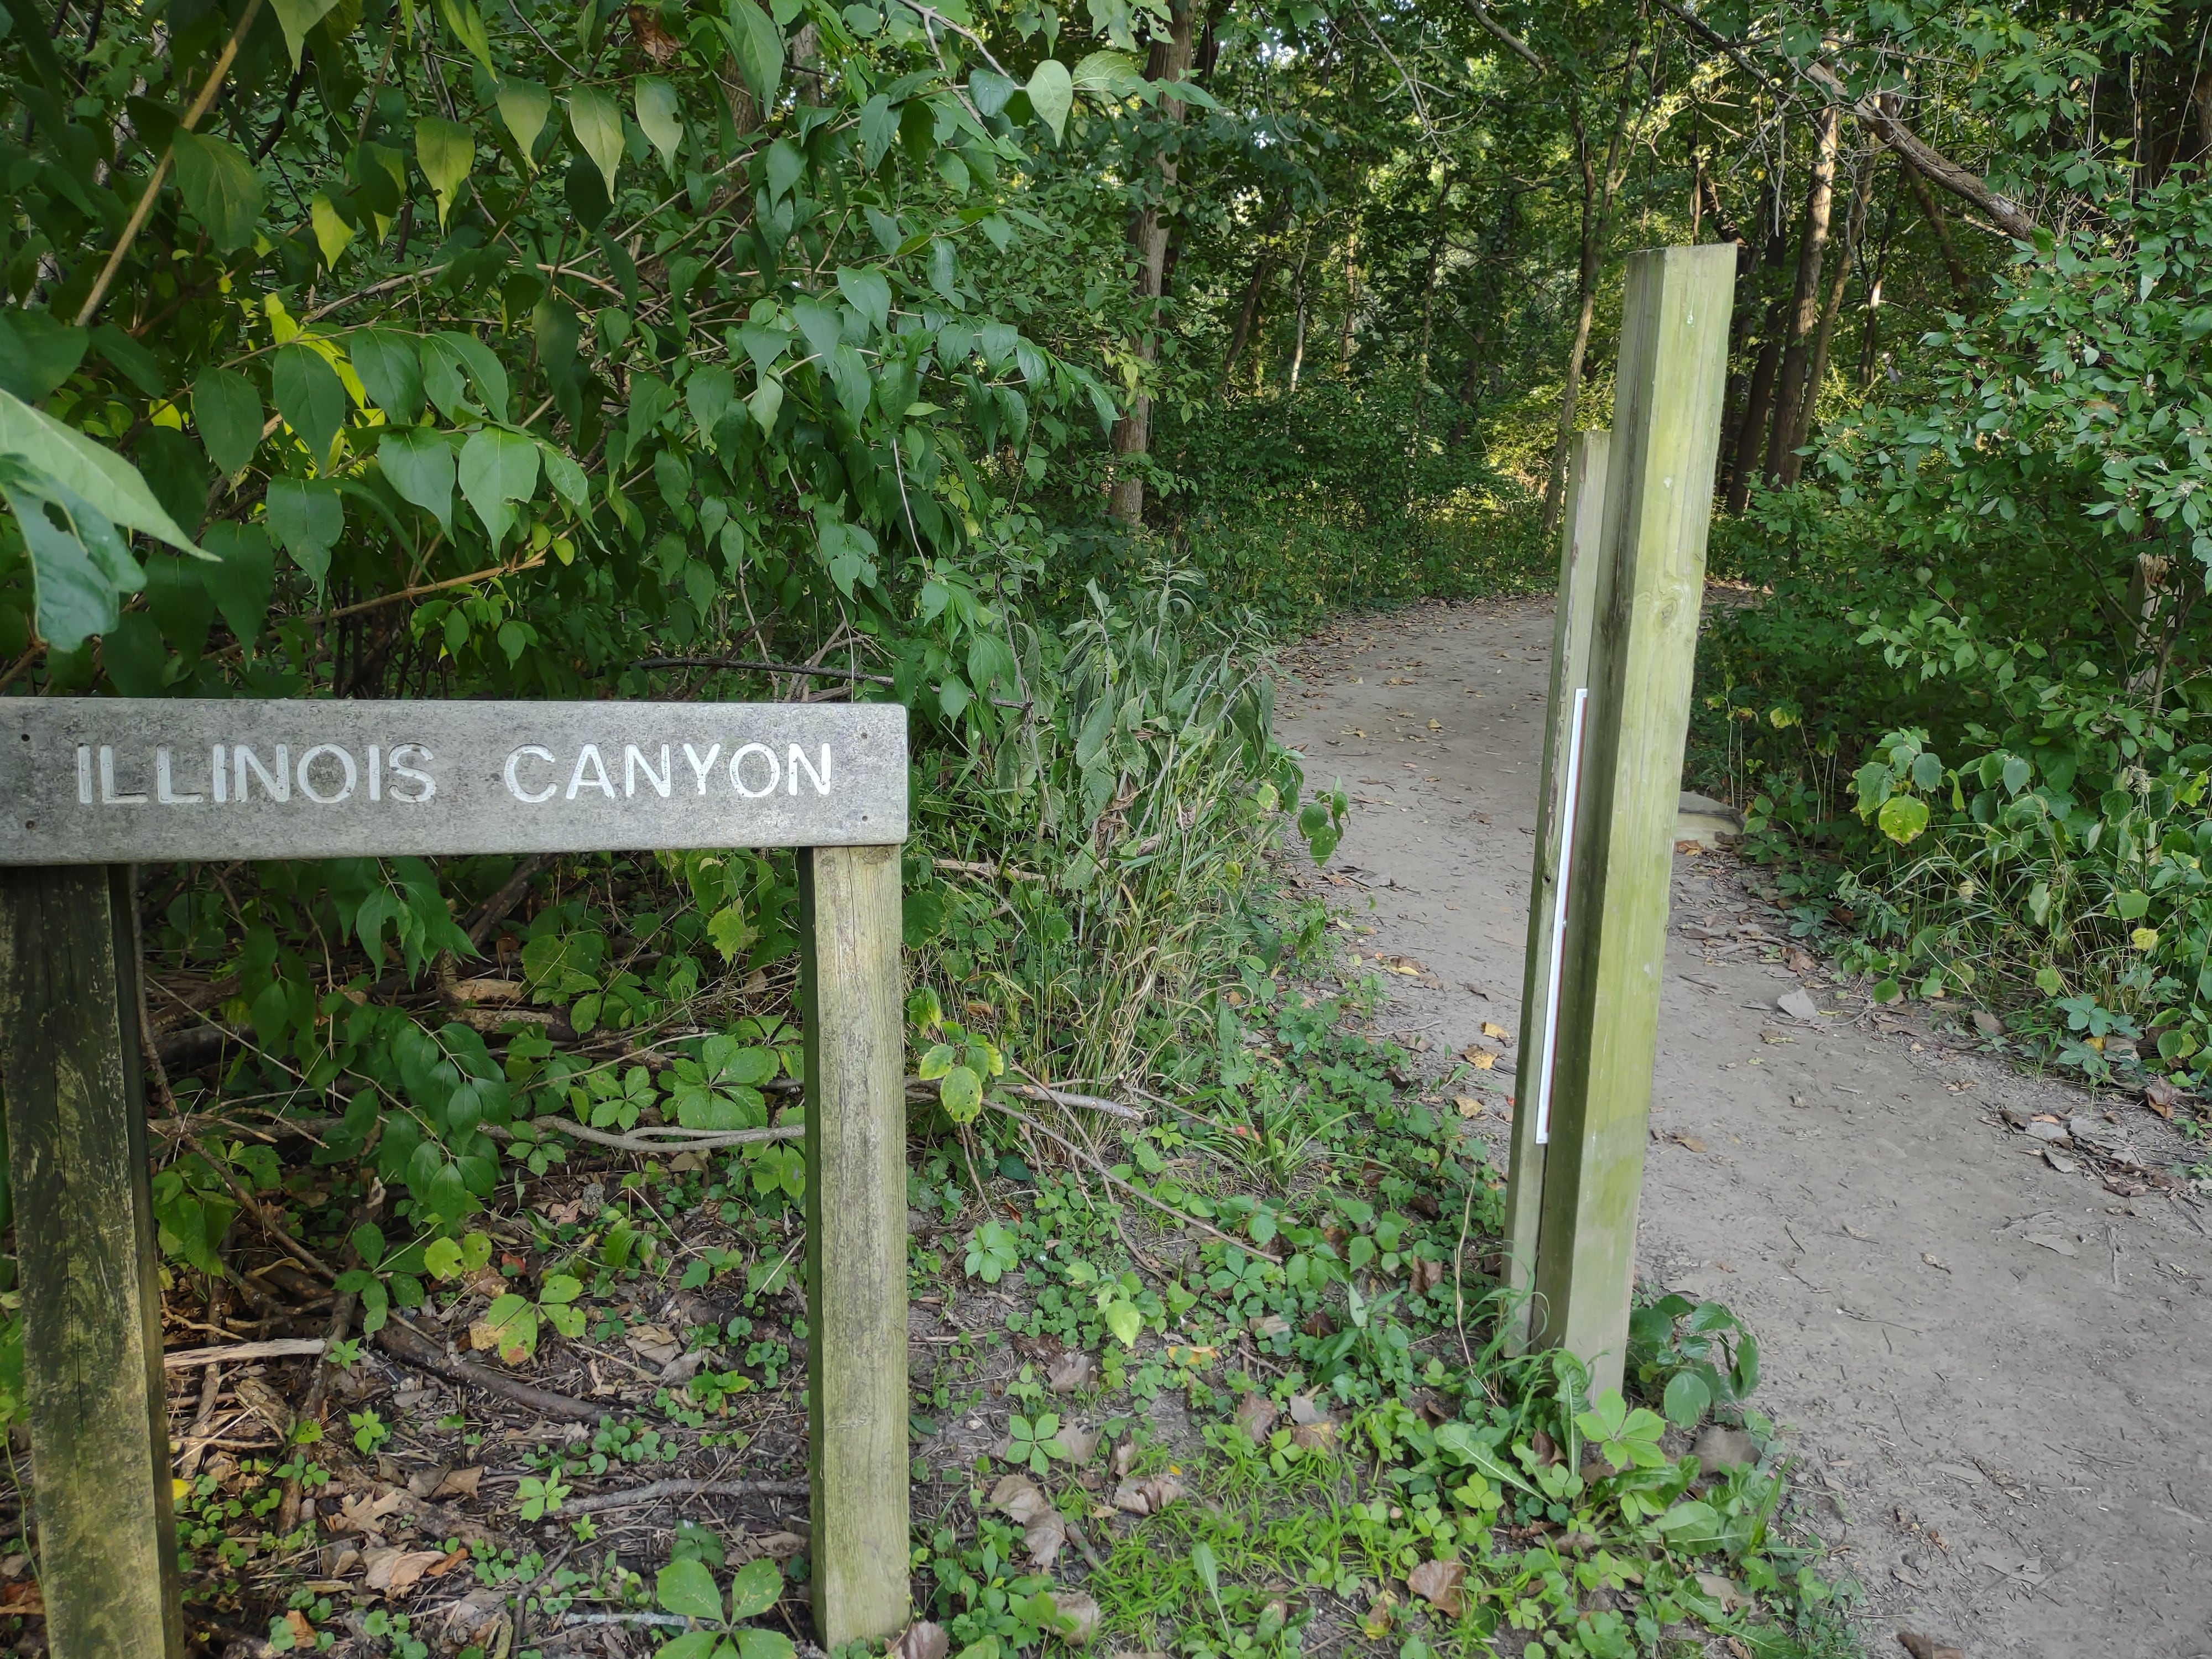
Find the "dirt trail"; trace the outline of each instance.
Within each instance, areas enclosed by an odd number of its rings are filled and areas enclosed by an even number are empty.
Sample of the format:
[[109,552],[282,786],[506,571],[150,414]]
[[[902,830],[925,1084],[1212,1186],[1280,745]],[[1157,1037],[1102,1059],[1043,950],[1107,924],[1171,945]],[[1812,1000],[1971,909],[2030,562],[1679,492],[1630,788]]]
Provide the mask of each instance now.
[[[1999,1112],[2114,1113],[2101,1130],[2160,1168],[2172,1138],[2136,1103],[2024,1076],[1950,1015],[1876,1013],[1820,967],[1794,974],[1746,925],[1782,939],[1785,924],[1746,889],[1759,878],[1724,855],[1678,856],[1638,1261],[1646,1283],[1726,1301],[1762,1338],[1765,1377],[1757,1397],[1800,1455],[1801,1509],[1842,1552],[1830,1567],[1863,1585],[1869,1652],[1894,1652],[1900,1627],[1942,1635],[1973,1658],[2212,1655],[2212,1205],[2109,1191],[2087,1168],[2063,1174]],[[1415,958],[1434,983],[1406,981],[1379,1024],[1427,1045],[1422,1061],[1436,1073],[1489,1021],[1516,1031],[1552,623],[1547,601],[1438,606],[1347,623],[1290,653],[1282,723],[1316,785],[1339,776],[1359,803],[1332,866],[1366,884],[1330,888],[1332,898],[1372,903],[1370,947]],[[1776,1013],[1776,998],[1803,985],[1823,1012],[1814,1027]]]

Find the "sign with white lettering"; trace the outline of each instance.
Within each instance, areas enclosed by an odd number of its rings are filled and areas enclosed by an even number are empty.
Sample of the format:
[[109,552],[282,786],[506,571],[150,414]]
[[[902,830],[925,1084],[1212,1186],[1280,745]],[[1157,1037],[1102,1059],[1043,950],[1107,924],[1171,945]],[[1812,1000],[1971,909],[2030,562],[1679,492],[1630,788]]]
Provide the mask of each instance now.
[[0,865],[44,865],[376,855],[896,844],[906,837],[908,788],[905,709],[901,705],[192,700],[0,698]]

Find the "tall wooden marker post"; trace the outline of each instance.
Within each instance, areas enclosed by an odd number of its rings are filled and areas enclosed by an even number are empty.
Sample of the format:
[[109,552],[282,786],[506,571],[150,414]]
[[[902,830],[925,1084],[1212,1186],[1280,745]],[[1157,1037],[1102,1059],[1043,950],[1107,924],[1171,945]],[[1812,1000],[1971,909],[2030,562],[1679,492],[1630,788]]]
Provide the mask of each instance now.
[[[1576,495],[1568,515],[1531,918],[1509,1208],[1510,1282],[1529,1291],[1522,1331],[1529,1344],[1565,1347],[1590,1365],[1594,1390],[1622,1384],[1668,908],[1673,838],[1687,725],[1725,374],[1736,251],[1725,245],[1645,251],[1630,259],[1612,434],[1584,434],[1575,456]],[[1586,656],[1577,661],[1580,599],[1589,595]]]
[[171,1470],[140,1055],[132,865],[154,860],[788,846],[801,850],[807,1106],[811,1449],[815,1618],[824,1646],[896,1635],[908,1620],[908,1437],[900,874],[908,804],[906,712],[897,705],[253,702],[9,698],[0,702],[0,1063],[23,1300],[26,1389],[43,1596],[53,1659],[183,1659]]

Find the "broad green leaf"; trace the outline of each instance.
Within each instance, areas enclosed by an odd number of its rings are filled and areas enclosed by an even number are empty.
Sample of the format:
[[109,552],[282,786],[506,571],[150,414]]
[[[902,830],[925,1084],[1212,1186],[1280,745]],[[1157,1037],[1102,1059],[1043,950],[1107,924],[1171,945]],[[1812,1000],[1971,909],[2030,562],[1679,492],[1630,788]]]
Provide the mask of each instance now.
[[[516,1366],[529,1359],[535,1352],[540,1332],[540,1321],[537,1308],[522,1296],[510,1292],[495,1297],[479,1321],[505,1362]],[[434,1208],[439,1207],[435,1196],[430,1200]]]
[[747,86],[764,111],[773,107],[786,61],[782,31],[753,0],[726,0],[726,31],[730,44]]
[[684,386],[687,406],[702,436],[712,441],[712,435],[734,398],[734,380],[731,371],[726,367],[714,366],[694,371]]
[[717,1659],[717,1648],[725,1656],[729,1650],[727,1644],[713,1630],[694,1630],[677,1636],[671,1641],[655,1650],[655,1659]]
[[165,398],[169,390],[168,380],[153,353],[112,323],[100,323],[91,331],[90,343],[109,364],[123,374],[141,392],[149,398]]
[[65,382],[84,357],[90,338],[87,331],[64,325],[43,311],[0,304],[0,388],[27,403],[40,403]]
[[484,23],[471,0],[438,0],[440,11],[449,30],[488,74],[496,72],[490,53],[489,39]]
[[1686,1431],[1697,1425],[1711,1403],[1710,1390],[1703,1379],[1692,1372],[1686,1370],[1676,1374],[1667,1385],[1662,1400],[1662,1408],[1668,1419]]
[[684,132],[678,94],[671,82],[659,76],[640,76],[635,84],[635,108],[637,123],[662,159],[665,169],[672,179]]
[[722,1622],[724,1611],[721,1597],[710,1569],[696,1559],[672,1561],[658,1572],[655,1588],[659,1606],[664,1611],[690,1618]]
[[589,499],[589,480],[582,467],[571,458],[554,446],[540,443],[540,459],[549,481],[561,497],[573,507],[580,509],[587,506]]
[[309,31],[336,6],[337,0],[270,0],[289,49],[292,68],[296,72],[301,67],[304,46]]
[[1916,796],[1895,795],[1882,805],[1877,817],[1879,827],[1893,841],[1901,845],[1909,843],[1925,830],[1930,815],[1926,803]]
[[1127,1347],[1133,1348],[1143,1325],[1142,1313],[1133,1304],[1125,1301],[1117,1301],[1109,1304],[1103,1311],[1103,1321],[1109,1331]]
[[796,1650],[790,1638],[782,1632],[753,1626],[737,1632],[737,1659],[793,1659]]
[[963,1066],[951,1067],[940,1081],[940,1101],[948,1117],[957,1125],[973,1122],[980,1112],[982,1100],[981,1080],[973,1070]]
[[1046,122],[1057,139],[1063,137],[1066,120],[1073,102],[1073,81],[1068,68],[1055,59],[1048,58],[1040,63],[1032,74],[1025,89],[1037,117]]
[[475,150],[474,132],[465,125],[433,116],[418,119],[416,128],[416,158],[436,197],[440,227],[443,228],[459,188],[472,169]]
[[765,172],[771,198],[780,199],[790,192],[805,172],[805,154],[787,137],[780,137],[769,146],[765,157]]
[[425,399],[416,337],[387,329],[363,330],[347,337],[350,361],[369,397],[392,422],[410,425],[420,416]]
[[773,1607],[783,1593],[784,1583],[781,1572],[772,1560],[757,1558],[739,1569],[732,1580],[730,1614],[732,1622],[758,1617]]
[[150,534],[182,550],[199,555],[200,550],[160,504],[135,466],[110,450],[4,391],[0,391],[0,457],[11,457],[87,501],[96,502],[102,517],[115,526]]
[[319,471],[330,466],[332,449],[345,416],[349,399],[343,383],[327,359],[310,346],[297,343],[280,348],[271,360],[272,388],[279,414],[306,445]]
[[258,390],[248,377],[234,370],[211,368],[204,371],[191,386],[193,421],[210,460],[226,477],[234,477],[250,463],[260,443],[264,416]]
[[217,250],[227,255],[251,242],[263,208],[263,186],[251,161],[236,146],[222,139],[179,130],[173,139],[173,152],[179,188],[188,210],[206,232]]
[[259,524],[217,523],[205,532],[206,547],[216,562],[201,569],[202,579],[235,636],[243,642],[257,639],[265,621],[274,587],[274,556],[265,531]]
[[49,476],[36,472],[12,457],[0,457],[0,490],[16,519],[30,556],[38,630],[56,651],[74,651],[89,634],[104,634],[116,626],[119,614],[118,594],[142,587],[145,577],[111,521],[91,503]]
[[1489,1446],[1474,1437],[1472,1430],[1463,1423],[1448,1423],[1437,1429],[1435,1438],[1437,1448],[1459,1463],[1473,1467],[1495,1484],[1511,1486],[1534,1496],[1536,1491],[1522,1476],[1503,1462]]
[[841,268],[836,276],[838,289],[850,304],[879,332],[888,328],[891,294],[888,280],[881,271],[872,269],[857,270]]
[[471,436],[459,453],[459,477],[461,491],[484,526],[495,549],[503,539],[516,517],[509,503],[529,500],[535,491],[540,466],[536,442],[523,435],[496,428],[485,428]]
[[[422,360],[426,389],[434,403],[452,420],[482,414],[501,422],[507,418],[509,388],[505,369],[495,354],[473,336],[455,331],[441,331],[422,339]],[[463,379],[475,386],[476,402],[468,401]]]
[[568,94],[566,102],[571,131],[580,147],[598,168],[604,179],[610,200],[615,195],[617,173],[623,149],[622,118],[615,101],[605,93],[593,88],[580,88]]
[[313,231],[326,266],[333,268],[354,237],[356,232],[343,220],[325,194],[318,191],[310,201],[310,216]]
[[452,531],[452,513],[456,468],[453,453],[441,434],[423,427],[386,430],[380,442],[378,459],[386,477],[403,499],[432,514],[449,536]]
[[424,1248],[423,1257],[425,1269],[434,1279],[442,1281],[457,1277],[462,1272],[462,1251],[458,1243],[451,1238],[440,1238],[433,1241]]
[[755,393],[748,399],[748,409],[764,433],[773,434],[784,398],[784,392],[779,379],[773,374],[763,373]]
[[535,172],[534,149],[550,112],[552,96],[544,85],[502,76],[497,94],[497,106],[502,121],[514,138],[525,159]]
[[280,476],[270,479],[265,501],[266,518],[279,543],[314,582],[319,592],[327,575],[332,550],[343,528],[343,509],[337,487],[328,480],[305,481]]
[[1111,51],[1099,51],[1089,54],[1077,63],[1072,76],[1073,88],[1103,102],[1118,103],[1142,94],[1145,86],[1144,76],[1133,55]]

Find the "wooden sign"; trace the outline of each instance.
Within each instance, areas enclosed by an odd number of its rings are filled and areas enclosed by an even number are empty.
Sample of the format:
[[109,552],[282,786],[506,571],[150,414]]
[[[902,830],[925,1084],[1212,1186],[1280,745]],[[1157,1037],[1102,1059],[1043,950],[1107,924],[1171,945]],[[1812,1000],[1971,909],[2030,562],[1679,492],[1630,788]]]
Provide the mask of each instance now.
[[894,1637],[909,1619],[905,1143],[900,852],[908,818],[906,712],[900,705],[290,702],[0,698],[0,1064],[23,1301],[25,1381],[47,1638],[53,1659],[183,1659],[157,1269],[143,1097],[134,864],[176,860],[739,847],[799,848],[806,1123],[812,1571],[816,1631],[829,1646]]
[[262,701],[6,698],[0,726],[0,865],[745,847],[878,845],[902,842],[907,821],[906,709],[897,704]]

